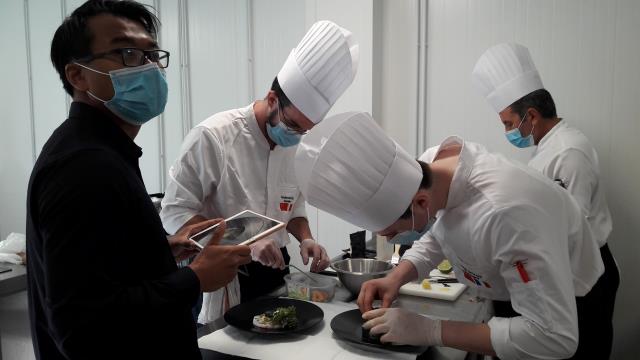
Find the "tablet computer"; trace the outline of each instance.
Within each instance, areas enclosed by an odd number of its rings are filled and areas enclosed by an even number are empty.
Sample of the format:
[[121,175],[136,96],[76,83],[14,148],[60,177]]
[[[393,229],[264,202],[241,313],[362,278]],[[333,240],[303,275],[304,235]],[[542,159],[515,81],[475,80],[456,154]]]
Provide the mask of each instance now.
[[[245,210],[226,219],[226,229],[219,245],[248,245],[273,233],[285,227],[285,223],[254,212],[249,210]],[[203,248],[211,239],[214,232],[219,224],[216,224],[191,236],[190,239],[196,243],[198,247]]]

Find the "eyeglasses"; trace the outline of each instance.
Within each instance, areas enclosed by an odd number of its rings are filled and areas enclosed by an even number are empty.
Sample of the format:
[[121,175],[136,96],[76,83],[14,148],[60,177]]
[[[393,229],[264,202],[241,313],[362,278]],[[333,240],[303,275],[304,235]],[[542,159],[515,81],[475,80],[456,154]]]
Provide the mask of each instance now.
[[147,60],[155,63],[161,68],[167,68],[169,64],[169,60],[170,52],[156,49],[152,50],[144,50],[136,48],[128,48],[119,48],[104,52],[87,56],[77,60],[83,62],[88,62],[99,58],[103,58],[109,55],[120,55],[123,66],[134,67],[144,65]]
[[284,110],[280,104],[280,101],[278,101],[278,107],[280,115],[280,120],[286,128],[286,129],[289,133],[303,135],[307,134],[308,131],[304,129],[299,126],[294,122],[293,121],[286,118],[285,119],[284,113],[285,115]]

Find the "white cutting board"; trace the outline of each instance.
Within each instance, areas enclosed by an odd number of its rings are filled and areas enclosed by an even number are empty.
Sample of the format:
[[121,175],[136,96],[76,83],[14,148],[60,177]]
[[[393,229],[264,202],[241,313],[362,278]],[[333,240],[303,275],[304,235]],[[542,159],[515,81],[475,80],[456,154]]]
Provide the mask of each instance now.
[[[424,289],[421,284],[422,280],[418,282],[411,282],[404,285],[399,289],[400,294],[433,298],[451,301],[455,301],[467,287],[467,285],[459,283],[448,283],[449,287],[444,286],[443,284],[433,283],[431,285],[431,289]],[[441,273],[435,268],[430,274],[431,277],[447,277],[454,278],[454,274],[449,274],[445,275]]]

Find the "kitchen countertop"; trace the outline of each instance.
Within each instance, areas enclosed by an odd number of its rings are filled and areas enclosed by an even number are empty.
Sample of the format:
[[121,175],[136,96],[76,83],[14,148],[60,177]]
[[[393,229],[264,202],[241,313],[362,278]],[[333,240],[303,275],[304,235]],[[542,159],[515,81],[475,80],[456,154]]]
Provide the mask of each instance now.
[[27,287],[27,271],[25,265],[18,265],[7,263],[0,263],[0,266],[3,267],[11,268],[12,270],[8,272],[0,273],[0,296],[4,296],[12,294],[21,291],[25,290]]
[[[449,301],[405,295],[400,295],[393,306],[406,308],[410,310],[437,318],[471,322],[488,322],[492,310],[489,301],[479,299],[469,294],[469,288],[455,301]],[[431,347],[424,353],[419,355],[418,359],[460,360],[468,358],[468,354],[460,350],[443,347]],[[350,294],[345,288],[338,286],[332,303],[337,305],[354,306],[355,297]],[[198,329],[198,338],[200,339],[227,326],[222,318]],[[244,357],[231,355],[207,349],[201,349],[204,360],[239,359],[247,359]],[[283,287],[269,295],[276,296],[285,296],[287,290]],[[325,326],[329,326],[332,318],[324,318]],[[372,348],[371,355],[379,356],[380,352]],[[341,341],[335,341],[336,346],[343,346]],[[300,357],[292,355],[291,359]],[[288,359],[284,355],[282,359]]]
[[[0,273],[0,297],[7,296],[27,289],[27,273],[26,266],[0,262],[0,267],[11,268],[9,272]],[[0,360],[2,359],[2,351],[0,347]]]

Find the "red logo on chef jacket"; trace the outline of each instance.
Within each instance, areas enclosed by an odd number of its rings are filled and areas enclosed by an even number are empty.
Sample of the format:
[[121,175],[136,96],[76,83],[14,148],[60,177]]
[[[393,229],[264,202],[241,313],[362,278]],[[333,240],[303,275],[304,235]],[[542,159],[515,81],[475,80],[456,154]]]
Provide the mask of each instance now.
[[472,283],[476,284],[476,285],[481,287],[483,286],[487,288],[491,288],[491,285],[487,282],[482,280],[482,276],[471,271],[465,267],[461,265],[460,266],[463,271],[463,276]]
[[294,198],[293,196],[281,195],[281,199],[279,205],[280,212],[281,211],[285,212],[289,212],[291,211],[293,206]]

